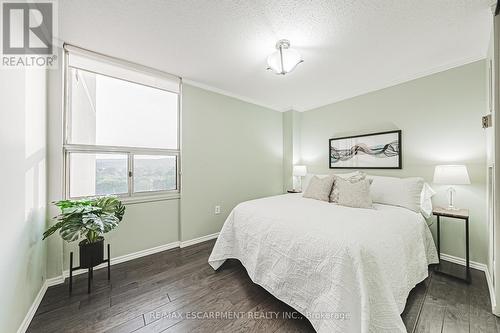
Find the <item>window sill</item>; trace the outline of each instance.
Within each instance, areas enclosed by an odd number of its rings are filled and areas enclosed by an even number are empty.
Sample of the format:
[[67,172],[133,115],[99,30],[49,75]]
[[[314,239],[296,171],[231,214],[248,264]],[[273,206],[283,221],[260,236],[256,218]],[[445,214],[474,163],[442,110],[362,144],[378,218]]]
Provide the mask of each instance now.
[[130,204],[135,204],[151,202],[163,201],[170,200],[175,200],[180,199],[180,193],[168,193],[170,194],[154,195],[149,195],[121,198],[122,203],[127,205]]

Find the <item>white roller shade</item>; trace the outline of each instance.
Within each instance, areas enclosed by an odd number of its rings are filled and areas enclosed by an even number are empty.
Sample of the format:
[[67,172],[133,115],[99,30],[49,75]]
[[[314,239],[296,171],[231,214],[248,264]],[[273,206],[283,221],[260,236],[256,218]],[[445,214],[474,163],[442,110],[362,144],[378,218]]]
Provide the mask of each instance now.
[[176,93],[180,93],[180,78],[170,74],[155,70],[151,68],[106,56],[66,44],[64,47],[68,54],[68,66],[71,67],[96,73],[141,84]]

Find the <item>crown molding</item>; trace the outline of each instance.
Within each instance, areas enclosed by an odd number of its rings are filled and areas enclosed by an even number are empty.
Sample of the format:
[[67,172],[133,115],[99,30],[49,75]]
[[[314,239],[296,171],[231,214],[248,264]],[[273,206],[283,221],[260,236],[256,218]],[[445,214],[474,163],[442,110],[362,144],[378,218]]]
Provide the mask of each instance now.
[[278,107],[274,105],[270,105],[263,103],[251,98],[230,92],[226,90],[222,89],[193,80],[185,78],[183,78],[183,84],[189,85],[209,91],[229,97],[237,99],[241,101],[245,102],[266,108],[279,112],[283,112],[288,111]]
[[359,91],[337,98],[326,103],[319,104],[308,108],[304,110],[297,110],[300,112],[306,112],[314,110],[328,105],[333,104],[370,93],[374,92],[406,83],[411,81],[429,76],[436,74],[455,68],[459,67],[479,61],[487,58],[487,55],[479,55],[474,57],[466,58],[443,65],[436,67],[432,69],[420,72],[419,73],[400,78],[383,84],[378,85],[374,85],[370,88],[364,89],[360,89]]

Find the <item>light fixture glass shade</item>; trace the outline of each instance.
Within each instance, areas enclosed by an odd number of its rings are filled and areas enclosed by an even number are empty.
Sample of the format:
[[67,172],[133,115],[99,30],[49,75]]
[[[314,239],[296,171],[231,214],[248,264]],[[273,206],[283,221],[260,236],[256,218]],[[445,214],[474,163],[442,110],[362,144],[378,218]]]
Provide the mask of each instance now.
[[269,67],[268,69],[270,69],[274,71],[275,73],[279,74],[282,72],[281,63],[281,59],[280,52],[278,51],[276,51],[267,58],[267,62]]
[[306,176],[307,174],[307,167],[303,165],[297,165],[293,167],[293,176],[302,177]]
[[269,69],[273,70],[277,74],[281,74],[283,75],[290,72],[294,70],[297,65],[303,61],[301,56],[298,51],[289,47],[290,43],[286,40],[280,40],[276,45],[277,51],[270,55],[267,59]]
[[437,184],[456,185],[466,185],[470,184],[470,180],[467,168],[465,165],[437,165],[435,169],[433,182]]

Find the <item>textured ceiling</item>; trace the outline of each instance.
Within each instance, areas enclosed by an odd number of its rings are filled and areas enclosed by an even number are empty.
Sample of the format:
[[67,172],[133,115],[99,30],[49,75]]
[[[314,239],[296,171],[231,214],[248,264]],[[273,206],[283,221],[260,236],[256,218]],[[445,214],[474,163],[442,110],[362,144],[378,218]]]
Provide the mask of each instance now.
[[[125,59],[182,76],[186,81],[282,111],[292,109],[302,111],[382,88],[418,77],[484,58],[487,52],[491,23],[490,0],[297,0],[275,1],[258,0],[248,1],[226,0],[128,0],[60,0],[59,5],[59,35],[63,41],[106,54]],[[286,37],[302,55],[305,61],[291,75],[279,76],[265,70],[267,56],[274,51],[275,41]]]

